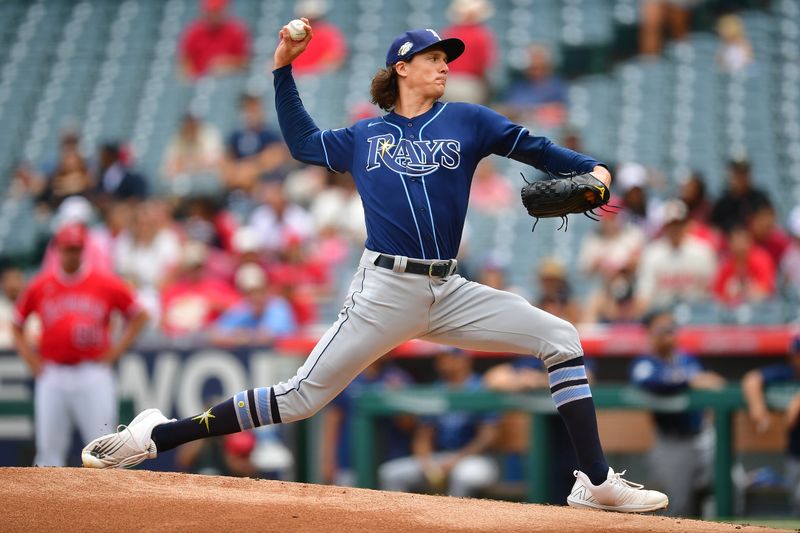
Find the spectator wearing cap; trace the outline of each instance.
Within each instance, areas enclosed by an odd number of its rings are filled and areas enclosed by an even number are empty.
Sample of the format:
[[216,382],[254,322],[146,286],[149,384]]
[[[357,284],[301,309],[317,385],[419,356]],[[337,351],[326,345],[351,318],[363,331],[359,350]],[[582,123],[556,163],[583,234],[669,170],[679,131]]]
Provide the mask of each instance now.
[[266,345],[278,338],[295,332],[296,324],[290,304],[282,297],[272,294],[268,287],[265,272],[258,264],[248,263],[241,266],[236,273],[236,286],[242,298],[240,302],[225,312],[214,324],[211,340],[215,345],[225,347],[254,346]]
[[538,294],[534,305],[547,312],[572,323],[577,322],[580,316],[579,308],[572,293],[572,288],[569,282],[567,270],[563,262],[553,257],[546,257],[540,263],[537,271],[538,283]]
[[228,14],[228,0],[200,0],[201,15],[187,27],[180,41],[180,64],[182,73],[187,79],[191,80],[207,75],[223,75],[242,71],[248,66],[250,52],[250,36],[246,25]]
[[715,295],[720,302],[729,306],[751,303],[756,303],[766,300],[774,295],[776,280],[776,269],[773,260],[765,250],[754,244],[751,234],[744,226],[734,226],[727,232],[727,252],[723,257],[717,270],[713,287]]
[[452,24],[443,30],[443,38],[457,38],[464,42],[470,53],[461,57],[461,60],[450,65],[444,99],[448,101],[468,102],[485,105],[489,99],[490,91],[488,75],[496,61],[496,42],[493,32],[484,23],[494,15],[494,7],[490,0],[453,0],[448,9],[448,15]]
[[800,301],[800,205],[793,208],[789,215],[787,222],[787,226],[791,239],[790,244],[783,257],[779,266],[780,275],[782,284],[794,301]]
[[95,192],[100,206],[106,206],[110,201],[123,200],[143,200],[149,195],[149,184],[143,176],[130,170],[126,151],[118,143],[106,143],[100,147],[97,165],[94,175],[95,185]]
[[342,65],[347,56],[347,42],[338,27],[324,20],[329,8],[327,0],[300,0],[296,3],[295,12],[298,18],[307,18],[313,29],[313,38],[303,53],[292,62],[292,72],[297,76],[323,73],[336,70]]
[[682,302],[693,303],[710,300],[712,296],[711,288],[717,268],[717,258],[714,250],[708,243],[688,233],[688,211],[685,204],[679,200],[670,200],[664,204],[662,211],[664,224],[659,238],[646,244],[642,251],[635,291],[635,296],[640,312],[655,306],[655,308]]
[[282,181],[284,176],[282,170],[289,161],[289,154],[280,134],[267,127],[264,107],[261,97],[255,94],[245,93],[239,98],[240,126],[229,136],[222,171],[223,183],[228,190],[239,190],[251,193],[260,181]]
[[502,106],[511,119],[515,118],[522,123],[532,124],[546,128],[554,128],[562,125],[566,116],[567,86],[554,71],[551,49],[543,45],[536,44],[530,46],[528,50],[528,62],[522,78],[512,83],[502,100]]
[[731,160],[728,164],[728,178],[727,187],[714,205],[711,214],[711,223],[723,233],[729,231],[732,227],[746,223],[750,216],[761,206],[770,204],[768,196],[761,190],[753,186],[751,179],[751,170],[750,163],[745,160]]
[[650,173],[646,167],[638,163],[628,162],[620,165],[615,176],[615,186],[620,195],[621,206],[620,213],[622,223],[636,225],[642,230],[647,238],[655,237],[661,227],[661,222],[658,217],[661,207],[658,201],[649,197],[648,192],[650,181]]
[[[421,418],[412,439],[412,456],[387,461],[379,467],[378,477],[382,490],[409,491],[427,484],[434,490],[442,490],[451,496],[466,497],[495,482],[499,474],[499,466],[486,454],[498,436],[497,413],[472,413],[449,411],[442,414]],[[442,390],[477,391],[483,388],[480,377],[473,373],[471,358],[459,349],[444,349],[436,356],[435,363],[439,378],[435,386]]]
[[[111,247],[107,246],[108,240],[104,234],[102,228],[90,227],[95,218],[95,210],[91,203],[85,197],[79,196],[68,197],[61,205],[54,216],[54,228],[56,232],[61,228],[67,225],[76,224],[83,226],[87,231],[86,240],[84,244],[82,258],[83,263],[101,271],[114,272],[114,266],[113,255]],[[57,269],[59,261],[58,248],[52,240],[47,246],[42,264],[42,270],[52,270]]]
[[[699,494],[710,487],[713,452],[713,438],[708,438],[712,432],[705,422],[701,411],[687,411],[678,413],[653,413],[655,428],[655,443],[648,455],[649,474],[653,484],[658,485],[670,495],[669,514],[676,516],[698,515],[700,510]],[[720,390],[726,382],[719,374],[704,370],[698,359],[679,350],[676,344],[677,330],[671,311],[667,309],[655,309],[645,314],[643,322],[648,334],[649,352],[634,359],[630,369],[630,378],[633,385],[656,396],[667,398],[694,389]]]
[[222,160],[223,152],[223,143],[221,135],[217,129],[212,125],[203,121],[199,116],[193,113],[186,113],[183,118],[177,132],[170,141],[166,150],[162,170],[162,174],[168,184],[173,184],[178,181],[184,181],[190,183],[195,179],[202,178],[210,175],[216,177]]
[[[796,335],[790,342],[786,360],[782,363],[775,364],[751,370],[745,374],[742,380],[742,389],[746,402],[752,430],[761,435],[765,434],[775,425],[778,415],[770,412],[766,400],[765,391],[772,385],[795,383],[800,382],[800,335]],[[791,499],[794,515],[800,514],[800,395],[794,395],[786,410],[785,420],[788,433],[786,470],[787,484],[792,491]]]

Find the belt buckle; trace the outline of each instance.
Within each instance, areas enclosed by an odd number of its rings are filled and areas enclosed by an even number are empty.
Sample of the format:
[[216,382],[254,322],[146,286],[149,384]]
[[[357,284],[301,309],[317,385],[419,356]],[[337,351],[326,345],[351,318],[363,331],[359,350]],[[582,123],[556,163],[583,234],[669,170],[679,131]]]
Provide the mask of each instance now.
[[[447,266],[446,267],[449,272],[449,269],[450,261],[441,261],[439,262],[434,262],[429,265],[428,273],[429,277],[434,277],[433,270],[437,265]],[[444,276],[437,276],[439,277],[443,277],[447,275],[446,271]]]

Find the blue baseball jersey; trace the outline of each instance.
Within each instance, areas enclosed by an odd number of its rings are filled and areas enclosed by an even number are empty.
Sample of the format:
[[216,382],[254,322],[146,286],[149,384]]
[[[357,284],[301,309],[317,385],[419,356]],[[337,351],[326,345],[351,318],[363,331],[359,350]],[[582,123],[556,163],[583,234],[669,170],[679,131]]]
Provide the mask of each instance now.
[[[696,358],[682,353],[676,353],[672,359],[666,360],[654,355],[646,355],[635,358],[631,366],[631,381],[637,386],[651,393],[661,395],[668,395],[677,394],[688,390],[690,380],[704,369]],[[702,426],[702,411],[688,411],[680,413],[654,413],[654,421],[661,432],[669,434],[686,435],[693,435],[698,433]]]
[[284,138],[294,158],[306,163],[324,166],[335,172],[350,172],[363,202],[367,231],[366,248],[378,252],[424,259],[451,259],[457,256],[466,215],[472,176],[479,161],[490,154],[512,158],[552,174],[567,175],[589,172],[599,163],[592,158],[558,146],[546,138],[531,135],[527,129],[486,107],[464,103],[435,103],[431,109],[419,116],[407,118],[392,112],[381,117],[362,120],[347,128],[320,131],[303,107],[291,73],[291,64],[273,71],[277,115]]

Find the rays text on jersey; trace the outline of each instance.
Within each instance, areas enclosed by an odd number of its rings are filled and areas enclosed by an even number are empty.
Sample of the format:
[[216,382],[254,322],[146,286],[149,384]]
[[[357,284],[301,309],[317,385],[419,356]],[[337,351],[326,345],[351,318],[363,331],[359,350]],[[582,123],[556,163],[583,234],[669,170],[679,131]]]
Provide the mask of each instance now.
[[397,141],[392,133],[387,133],[368,138],[369,150],[366,170],[371,171],[384,166],[395,172],[416,177],[428,175],[440,168],[454,169],[458,167],[461,161],[460,148],[460,142],[452,139],[414,140],[402,138]]

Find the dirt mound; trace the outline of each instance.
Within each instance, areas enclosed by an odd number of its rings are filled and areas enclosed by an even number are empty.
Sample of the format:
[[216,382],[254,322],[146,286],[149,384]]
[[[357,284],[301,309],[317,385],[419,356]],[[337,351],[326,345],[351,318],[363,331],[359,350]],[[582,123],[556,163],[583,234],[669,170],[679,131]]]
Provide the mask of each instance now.
[[627,515],[505,502],[391,493],[367,490],[272,481],[141,471],[97,470],[66,468],[0,468],[0,500],[3,504],[0,525],[2,531],[81,530],[127,531],[136,530],[201,531],[222,530],[355,532],[360,531],[596,531],[609,530],[629,532],[650,531],[682,531],[712,532],[769,531],[763,529],[653,516]]

